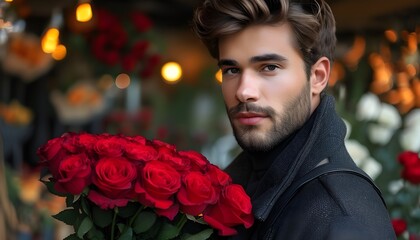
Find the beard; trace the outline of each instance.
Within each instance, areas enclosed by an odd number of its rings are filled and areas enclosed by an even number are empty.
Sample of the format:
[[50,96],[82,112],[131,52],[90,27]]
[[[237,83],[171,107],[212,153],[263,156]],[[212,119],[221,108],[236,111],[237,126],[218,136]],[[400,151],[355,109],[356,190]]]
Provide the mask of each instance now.
[[[310,86],[308,82],[299,94],[286,103],[283,112],[279,113],[273,108],[269,106],[265,107],[258,106],[253,103],[239,103],[238,105],[227,110],[229,118],[236,140],[241,148],[249,152],[268,152],[302,126],[310,116],[311,113]],[[253,126],[235,125],[233,120],[236,114],[245,111],[249,111],[266,114],[273,125],[267,129],[261,129],[261,126],[257,125]]]

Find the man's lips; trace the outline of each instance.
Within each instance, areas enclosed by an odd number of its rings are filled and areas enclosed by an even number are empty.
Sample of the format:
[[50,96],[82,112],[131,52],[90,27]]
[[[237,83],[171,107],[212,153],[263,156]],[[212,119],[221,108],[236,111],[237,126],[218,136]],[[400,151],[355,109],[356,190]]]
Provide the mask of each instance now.
[[268,117],[266,114],[251,112],[241,112],[237,114],[233,117],[240,123],[244,125],[256,125],[262,121],[264,119]]

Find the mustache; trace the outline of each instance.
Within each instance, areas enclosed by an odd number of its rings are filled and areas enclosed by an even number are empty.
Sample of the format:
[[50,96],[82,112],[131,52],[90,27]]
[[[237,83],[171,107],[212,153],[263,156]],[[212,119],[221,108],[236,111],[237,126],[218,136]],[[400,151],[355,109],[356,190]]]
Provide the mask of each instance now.
[[230,117],[234,117],[237,114],[241,112],[253,112],[262,113],[270,117],[275,115],[275,110],[271,107],[265,107],[259,106],[253,103],[244,103],[242,102],[237,105],[228,109],[228,114]]

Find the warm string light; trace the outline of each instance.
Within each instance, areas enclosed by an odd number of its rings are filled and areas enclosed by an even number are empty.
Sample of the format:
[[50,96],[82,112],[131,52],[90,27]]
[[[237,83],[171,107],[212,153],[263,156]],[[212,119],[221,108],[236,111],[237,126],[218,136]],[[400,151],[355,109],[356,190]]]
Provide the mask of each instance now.
[[84,2],[86,3],[81,3],[77,6],[76,11],[76,20],[80,22],[87,22],[91,20],[93,16],[91,4],[88,2]]
[[181,65],[175,62],[169,62],[165,64],[164,64],[162,68],[161,69],[161,74],[164,80],[169,83],[174,83],[178,81],[179,81],[182,76],[182,70]]
[[59,28],[62,24],[63,20],[61,11],[57,9],[54,9],[51,20],[50,26],[45,32],[41,39],[41,46],[44,53],[51,54],[52,58],[58,61],[64,59],[67,53],[67,51],[66,47],[62,44],[60,44],[60,32]]
[[379,95],[383,96],[384,101],[396,106],[402,114],[408,113],[411,109],[420,107],[420,84],[419,79],[420,63],[418,57],[418,46],[420,38],[418,33],[404,30],[398,35],[395,30],[386,30],[384,34],[389,43],[396,44],[400,38],[403,45],[399,53],[400,54],[399,59],[395,61],[394,53],[391,52],[391,47],[385,44],[380,46],[380,53],[372,53],[369,58],[370,64],[373,70],[373,80],[371,84],[371,91]]
[[46,53],[53,53],[57,47],[59,43],[59,30],[56,28],[49,28],[46,32],[42,38],[41,42],[42,46],[42,50]]

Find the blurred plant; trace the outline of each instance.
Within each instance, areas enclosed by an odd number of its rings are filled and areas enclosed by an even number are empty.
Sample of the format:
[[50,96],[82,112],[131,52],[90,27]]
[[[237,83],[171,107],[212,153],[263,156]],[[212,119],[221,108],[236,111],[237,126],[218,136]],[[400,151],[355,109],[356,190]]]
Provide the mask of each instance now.
[[377,95],[368,92],[363,95],[357,104],[356,114],[350,115],[346,115],[345,121],[348,127],[348,138],[346,141],[346,147],[358,166],[368,173],[375,181],[383,193],[384,198],[387,204],[394,228],[396,233],[400,239],[417,239],[413,237],[420,235],[420,161],[418,153],[420,150],[420,145],[412,144],[418,142],[406,132],[419,127],[420,121],[412,121],[418,118],[418,111],[413,111],[405,116],[401,116],[395,107],[389,104],[381,102]]
[[1,103],[0,101],[0,118],[3,119],[6,124],[19,126],[23,126],[28,125],[32,121],[33,115],[32,111],[28,108],[22,105],[20,102],[16,100],[12,100],[9,104]]
[[154,73],[156,68],[160,63],[160,55],[156,44],[158,40],[154,38],[152,30],[153,22],[144,14],[136,9],[128,13],[125,12],[119,15],[104,8],[97,7],[94,11],[94,16],[96,16],[96,20],[94,28],[85,35],[90,50],[92,54],[100,63],[104,64],[105,71],[113,70],[117,73],[125,72],[131,74],[133,74],[142,79],[147,79]]

